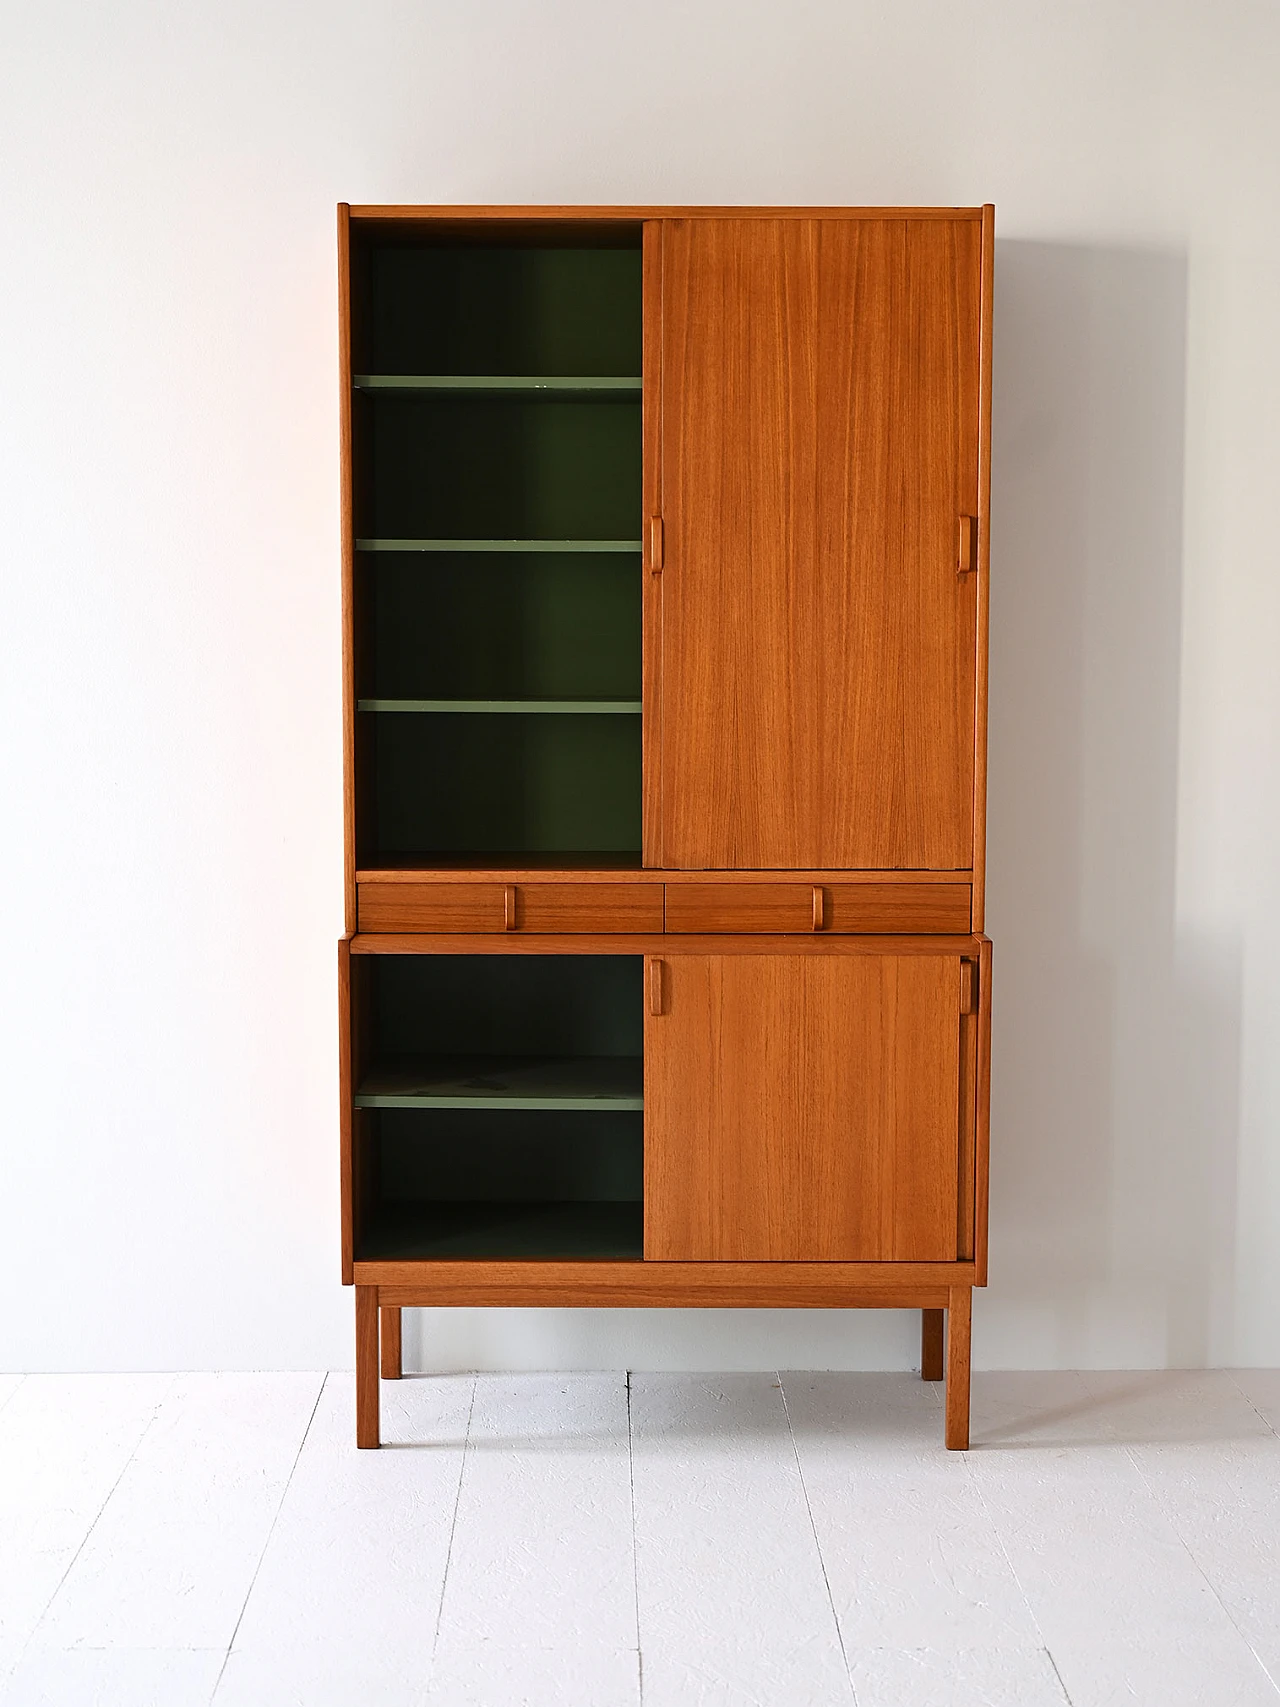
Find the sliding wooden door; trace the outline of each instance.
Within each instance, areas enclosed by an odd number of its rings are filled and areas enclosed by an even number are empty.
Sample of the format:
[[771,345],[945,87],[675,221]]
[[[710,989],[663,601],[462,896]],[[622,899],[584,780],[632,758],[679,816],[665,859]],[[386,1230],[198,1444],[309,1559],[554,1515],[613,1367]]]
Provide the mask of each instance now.
[[954,1261],[972,1236],[973,1026],[961,1014],[972,1007],[974,962],[940,953],[672,954],[649,961],[645,1045],[645,1259],[716,1261]]
[[701,218],[663,221],[661,268],[662,335],[661,506],[666,538],[662,590],[661,863],[684,868],[969,868],[973,853],[976,591],[972,557],[978,494],[981,221],[967,216],[907,218]]

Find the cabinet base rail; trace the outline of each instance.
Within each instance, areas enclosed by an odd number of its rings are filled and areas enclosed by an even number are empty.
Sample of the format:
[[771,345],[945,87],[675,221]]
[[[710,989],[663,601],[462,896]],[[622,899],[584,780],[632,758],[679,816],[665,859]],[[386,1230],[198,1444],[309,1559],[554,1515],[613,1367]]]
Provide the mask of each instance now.
[[[969,1449],[971,1308],[973,1280],[951,1285],[846,1286],[838,1298],[831,1296],[838,1288],[827,1282],[820,1303],[808,1294],[819,1285],[793,1284],[783,1296],[763,1299],[737,1294],[730,1299],[728,1287],[710,1288],[695,1298],[680,1298],[680,1304],[743,1307],[917,1308],[922,1312],[921,1377],[930,1382],[945,1379],[945,1444],[948,1450]],[[463,1287],[421,1284],[367,1284],[358,1277],[355,1287],[357,1447],[368,1450],[380,1447],[380,1379],[399,1379],[402,1374],[401,1310],[481,1303],[521,1306],[604,1302],[637,1306],[659,1302],[672,1306],[678,1300],[670,1294],[660,1299],[635,1295],[605,1300],[549,1297],[550,1286],[526,1288],[479,1282],[473,1290],[484,1291],[485,1297],[458,1296]]]

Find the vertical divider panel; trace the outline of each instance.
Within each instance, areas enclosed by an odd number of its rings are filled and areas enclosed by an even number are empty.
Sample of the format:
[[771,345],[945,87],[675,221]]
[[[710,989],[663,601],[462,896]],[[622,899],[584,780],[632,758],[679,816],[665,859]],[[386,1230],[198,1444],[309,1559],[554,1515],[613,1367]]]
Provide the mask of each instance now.
[[644,515],[639,519],[647,548],[641,572],[644,580],[642,607],[642,866],[655,867],[663,865],[661,807],[662,625],[663,573],[654,571],[649,561],[650,519],[662,516],[661,446],[662,264],[663,222],[651,220],[644,222],[642,240],[642,482]]

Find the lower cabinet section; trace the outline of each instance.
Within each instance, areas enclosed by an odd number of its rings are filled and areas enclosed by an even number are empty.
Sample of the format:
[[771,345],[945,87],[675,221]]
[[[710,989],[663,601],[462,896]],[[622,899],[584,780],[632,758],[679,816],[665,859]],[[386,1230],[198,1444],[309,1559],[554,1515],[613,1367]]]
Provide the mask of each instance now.
[[797,951],[704,938],[657,953],[553,952],[366,952],[349,958],[347,1261],[629,1261],[693,1263],[971,1263],[979,1208],[977,978],[979,951],[972,938],[828,942]]

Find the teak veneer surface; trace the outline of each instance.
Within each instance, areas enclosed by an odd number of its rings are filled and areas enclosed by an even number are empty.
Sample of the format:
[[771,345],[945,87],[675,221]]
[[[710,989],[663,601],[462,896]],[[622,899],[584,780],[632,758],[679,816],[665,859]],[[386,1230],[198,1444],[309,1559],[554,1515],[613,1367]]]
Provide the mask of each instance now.
[[601,880],[593,883],[529,883],[415,884],[365,882],[359,885],[358,921],[361,931],[520,931],[541,932],[661,931],[663,927],[663,894],[661,886]]
[[671,932],[804,932],[811,931],[846,932],[909,931],[966,932],[970,922],[970,891],[968,885],[927,884],[916,887],[899,884],[792,883],[774,882],[761,884],[668,884],[666,891],[666,929]]
[[889,219],[667,219],[662,226],[662,490],[663,498],[662,863],[670,867],[947,867],[969,866],[973,851],[976,577],[956,572],[959,517],[977,515],[981,226],[970,219]]
[[665,958],[660,984],[654,981],[645,1021],[645,1258],[684,1261],[951,1261],[957,1259],[960,959],[935,947],[932,956],[695,955]]

